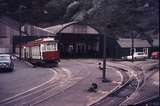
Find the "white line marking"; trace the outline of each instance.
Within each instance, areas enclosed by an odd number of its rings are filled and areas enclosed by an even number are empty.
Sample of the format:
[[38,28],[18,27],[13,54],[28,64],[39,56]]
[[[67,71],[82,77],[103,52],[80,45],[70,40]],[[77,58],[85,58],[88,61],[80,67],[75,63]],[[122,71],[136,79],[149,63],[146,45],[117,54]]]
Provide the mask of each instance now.
[[116,71],[118,74],[119,72],[119,74],[121,78],[120,84],[121,83],[123,82],[123,76],[120,71]]
[[71,78],[71,71],[65,68],[60,68],[67,73],[69,78]]
[[58,75],[56,71],[52,69],[48,69],[54,73],[52,78],[50,80],[43,83],[39,85],[28,90],[21,93],[19,93],[15,95],[5,99],[1,101],[0,100],[0,105],[2,103],[10,100],[22,95],[26,93],[36,89],[42,86],[43,86],[48,83],[55,79],[57,75]]

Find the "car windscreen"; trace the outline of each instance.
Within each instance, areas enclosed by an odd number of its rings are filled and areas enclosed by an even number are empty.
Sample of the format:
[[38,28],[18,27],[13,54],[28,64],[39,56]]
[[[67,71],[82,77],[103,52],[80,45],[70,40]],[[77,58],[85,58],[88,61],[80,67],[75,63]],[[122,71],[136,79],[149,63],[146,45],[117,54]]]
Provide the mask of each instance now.
[[10,61],[10,56],[0,56],[0,61]]

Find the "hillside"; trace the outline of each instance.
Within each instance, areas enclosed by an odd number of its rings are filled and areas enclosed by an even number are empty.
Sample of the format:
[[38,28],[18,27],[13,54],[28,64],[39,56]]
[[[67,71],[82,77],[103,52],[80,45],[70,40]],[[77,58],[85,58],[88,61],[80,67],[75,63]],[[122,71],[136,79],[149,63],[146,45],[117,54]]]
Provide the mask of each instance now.
[[[27,0],[29,1],[23,0],[10,0],[0,0],[0,15],[7,15],[18,20],[18,8],[19,4],[23,5],[27,8],[24,8],[22,12],[23,22],[27,22],[33,24],[42,26],[46,26],[64,23],[69,22],[74,20],[83,22],[95,27],[96,28],[101,32],[107,34],[110,32],[109,36],[119,37],[120,36],[126,37],[130,37],[133,31],[136,32],[135,36],[138,37],[150,39],[150,36],[154,35],[158,33],[159,33],[159,0]],[[17,3],[14,2],[17,1]]]
[[[107,33],[109,29],[112,33],[112,36],[117,36],[130,37],[131,34],[134,30],[136,33],[136,37],[147,37],[149,40],[149,35],[151,35],[159,32],[159,1],[157,0],[110,0],[93,0],[89,2],[86,0],[82,0],[85,1],[81,3],[82,5],[80,11],[76,12],[72,17],[73,20],[82,20],[94,26],[102,32]],[[108,29],[107,27],[109,24],[110,28]]]

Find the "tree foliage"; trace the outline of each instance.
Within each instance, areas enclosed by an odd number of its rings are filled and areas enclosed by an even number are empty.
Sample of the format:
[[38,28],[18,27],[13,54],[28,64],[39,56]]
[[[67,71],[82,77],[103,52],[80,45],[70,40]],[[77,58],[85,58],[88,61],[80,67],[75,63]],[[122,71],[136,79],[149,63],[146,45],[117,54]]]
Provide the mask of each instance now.
[[[159,0],[0,0],[0,15],[7,15],[18,20],[19,13],[18,8],[19,10],[19,5],[23,5],[27,8],[23,9],[23,10],[21,14],[24,22],[29,22],[33,24],[46,23],[46,22],[55,24],[55,23],[59,22],[59,23],[72,21],[75,20],[81,21],[88,24],[92,25],[98,29],[103,33],[108,33],[109,30],[112,34],[112,36],[125,36],[127,37],[133,31],[136,31],[139,35],[144,36],[150,35],[154,33],[158,33],[159,31]],[[109,23],[111,25],[110,30],[108,27]]]

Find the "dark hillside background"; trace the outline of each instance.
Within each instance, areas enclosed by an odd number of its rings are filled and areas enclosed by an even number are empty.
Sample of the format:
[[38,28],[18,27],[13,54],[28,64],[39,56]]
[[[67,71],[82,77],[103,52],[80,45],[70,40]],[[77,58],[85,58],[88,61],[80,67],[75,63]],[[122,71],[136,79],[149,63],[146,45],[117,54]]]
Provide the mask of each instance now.
[[52,25],[60,24],[72,21],[74,20],[79,21],[92,25],[103,33],[108,33],[108,31],[112,33],[108,36],[120,37],[118,36],[126,37],[130,37],[132,32],[135,31],[136,33],[136,37],[147,38],[149,41],[152,36],[152,35],[159,34],[159,0],[0,0],[0,14],[1,16],[6,15],[17,20],[19,20],[18,18],[20,13],[19,12],[19,5],[23,5],[26,8],[22,8],[21,11],[22,18],[23,23],[28,23],[36,25],[43,27],[46,27]]

